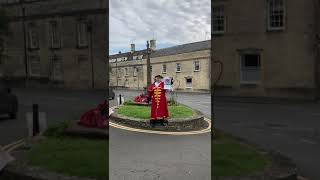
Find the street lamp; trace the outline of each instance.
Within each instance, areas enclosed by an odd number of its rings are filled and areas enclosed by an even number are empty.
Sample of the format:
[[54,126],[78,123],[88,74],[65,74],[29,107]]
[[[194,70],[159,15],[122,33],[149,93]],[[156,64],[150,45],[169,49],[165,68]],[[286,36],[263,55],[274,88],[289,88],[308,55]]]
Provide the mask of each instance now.
[[94,69],[93,54],[93,49],[92,44],[93,46],[92,39],[92,22],[90,19],[87,23],[87,31],[89,32],[90,38],[90,53],[91,69],[91,76],[92,88],[94,88]]
[[27,86],[26,84],[28,79],[29,71],[28,73],[28,68],[27,53],[26,34],[25,19],[25,11],[24,0],[21,0],[21,4],[22,12],[22,22],[23,30],[24,46],[24,56],[25,72],[25,87]]
[[151,84],[151,75],[150,62],[150,58],[151,50],[149,45],[149,41],[147,41],[147,86],[148,88]]

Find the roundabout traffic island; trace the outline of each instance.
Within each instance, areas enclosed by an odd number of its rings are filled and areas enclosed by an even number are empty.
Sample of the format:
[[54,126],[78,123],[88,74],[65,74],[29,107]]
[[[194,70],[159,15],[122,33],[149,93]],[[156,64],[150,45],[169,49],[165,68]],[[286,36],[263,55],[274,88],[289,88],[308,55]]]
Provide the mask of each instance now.
[[158,124],[154,127],[150,127],[150,118],[149,120],[150,112],[150,106],[142,105],[137,105],[134,103],[125,103],[115,108],[113,112],[110,116],[110,122],[114,123],[128,127],[139,129],[152,130],[157,131],[180,132],[197,131],[205,129],[209,127],[209,123],[205,119],[203,114],[198,111],[181,104],[175,105],[168,105],[169,114],[170,118],[168,118],[168,124],[164,126]]

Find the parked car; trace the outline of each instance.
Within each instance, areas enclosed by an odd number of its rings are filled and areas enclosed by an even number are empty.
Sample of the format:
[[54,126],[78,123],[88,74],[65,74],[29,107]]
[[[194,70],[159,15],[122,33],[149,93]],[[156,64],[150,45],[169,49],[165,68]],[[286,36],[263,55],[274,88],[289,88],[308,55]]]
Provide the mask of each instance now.
[[111,100],[115,99],[115,92],[114,94],[113,88],[109,88],[109,101],[111,98]]
[[18,101],[17,97],[13,94],[12,95],[11,90],[10,88],[6,88],[0,87],[0,114],[8,114],[11,120],[12,119],[16,119],[18,110]]

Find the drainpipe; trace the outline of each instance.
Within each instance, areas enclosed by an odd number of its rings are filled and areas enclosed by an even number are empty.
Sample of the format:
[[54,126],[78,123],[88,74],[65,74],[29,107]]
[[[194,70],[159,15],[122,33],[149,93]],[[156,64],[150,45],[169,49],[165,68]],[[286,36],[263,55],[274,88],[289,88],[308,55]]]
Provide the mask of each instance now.
[[315,29],[314,27],[315,33],[314,32],[315,40],[315,60],[314,71],[316,91],[315,96],[316,96],[315,99],[318,99],[320,95],[320,74],[319,72],[320,64],[319,60],[320,56],[319,52],[320,48],[320,31],[319,33],[320,27],[320,22],[319,24],[320,16],[319,10],[320,4],[320,0],[314,0],[314,12],[315,18],[314,16],[315,25]]

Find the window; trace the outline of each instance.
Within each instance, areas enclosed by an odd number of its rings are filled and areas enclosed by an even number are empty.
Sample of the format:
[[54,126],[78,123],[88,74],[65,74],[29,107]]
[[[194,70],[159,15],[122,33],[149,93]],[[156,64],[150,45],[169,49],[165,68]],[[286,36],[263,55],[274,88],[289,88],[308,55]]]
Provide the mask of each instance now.
[[133,76],[137,76],[137,75],[139,71],[138,67],[134,67],[134,69]]
[[49,23],[49,27],[50,25],[49,32],[50,30],[49,35],[50,35],[49,37],[50,47],[53,48],[60,48],[61,46],[61,41],[60,30],[59,25],[57,21],[52,21],[50,22]]
[[39,40],[37,28],[35,24],[31,23],[28,26],[28,30],[29,44],[29,48],[31,49],[35,49],[39,48]]
[[226,25],[224,11],[224,6],[220,5],[221,6],[217,6],[213,7],[213,21],[212,19],[213,25],[213,34],[223,34],[225,31],[225,23]]
[[52,60],[52,79],[55,80],[62,80],[63,78],[63,74],[62,61],[62,57],[60,56],[54,56],[49,58]]
[[89,69],[88,56],[84,55],[80,55],[79,57],[78,55],[79,69],[79,77],[81,81],[88,81],[89,79]]
[[152,66],[150,64],[150,72],[152,72]]
[[125,68],[125,76],[128,76],[128,68]]
[[40,76],[41,72],[40,56],[39,58],[39,56],[35,56],[31,55],[33,56],[28,56],[28,58],[30,69],[30,75],[33,76]]
[[198,61],[194,61],[194,71],[200,71],[200,62]]
[[88,45],[88,32],[87,25],[86,21],[82,20],[81,19],[78,23],[77,27],[78,39],[78,47],[87,47]]
[[181,72],[181,65],[182,64],[178,63],[176,65],[176,72]]
[[260,55],[258,54],[243,54],[242,56],[241,54],[241,58],[240,77],[240,83],[252,83],[254,84],[260,81],[260,74],[261,68]]
[[186,88],[192,88],[192,78],[186,78]]
[[166,64],[163,64],[162,69],[162,73],[166,74],[165,73],[167,72],[167,68]]
[[285,13],[286,15],[285,8],[285,1],[283,0],[267,0],[268,5],[267,8],[267,20],[268,27],[267,25],[268,30],[283,30],[285,27]]

